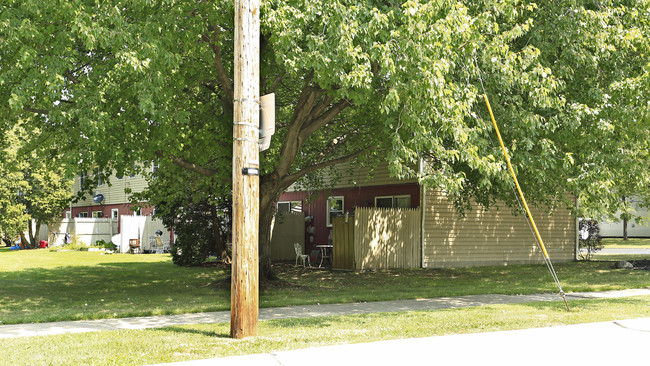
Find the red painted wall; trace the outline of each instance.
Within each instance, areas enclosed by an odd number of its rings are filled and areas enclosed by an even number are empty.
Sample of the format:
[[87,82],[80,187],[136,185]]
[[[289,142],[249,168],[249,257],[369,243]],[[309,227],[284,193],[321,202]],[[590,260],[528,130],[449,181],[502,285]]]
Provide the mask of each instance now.
[[[131,204],[112,204],[103,206],[98,204],[98,205],[76,207],[72,207],[72,213],[71,217],[76,217],[82,212],[88,212],[88,217],[92,217],[92,213],[96,211],[101,211],[104,218],[111,218],[111,213],[112,209],[119,209],[119,216],[124,215],[133,215],[134,211],[130,210]],[[141,211],[141,215],[145,216],[153,214],[153,207],[147,205],[143,205]],[[62,217],[65,218],[66,212],[70,211],[70,207],[62,213]]]
[[410,183],[408,184],[398,185],[363,187],[358,187],[334,189],[314,192],[290,192],[281,194],[279,201],[301,201],[303,206],[303,211],[306,216],[312,216],[314,221],[310,224],[315,227],[314,242],[310,242],[310,235],[306,232],[305,241],[306,253],[309,253],[318,244],[327,244],[331,229],[326,226],[327,201],[327,197],[332,196],[344,196],[344,208],[345,212],[353,212],[355,207],[374,207],[375,197],[380,196],[411,195],[411,208],[419,207],[420,200],[420,186],[416,183]]

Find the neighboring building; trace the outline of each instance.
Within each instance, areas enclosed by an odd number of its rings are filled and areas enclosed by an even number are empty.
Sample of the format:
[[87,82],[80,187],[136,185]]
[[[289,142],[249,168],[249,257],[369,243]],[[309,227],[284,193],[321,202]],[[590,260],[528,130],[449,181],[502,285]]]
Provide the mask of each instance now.
[[[109,177],[111,183],[110,187],[104,179],[94,174],[90,174],[83,172],[76,177],[73,186],[73,191],[75,195],[79,192],[83,180],[88,179],[98,179],[97,186],[92,193],[87,193],[86,199],[71,204],[70,208],[66,209],[63,214],[64,218],[82,217],[83,218],[111,218],[119,220],[121,216],[126,215],[131,216],[136,215],[149,216],[153,214],[154,208],[146,204],[142,204],[142,208],[135,210],[130,200],[130,194],[125,193],[125,189],[130,189],[132,193],[137,193],[141,192],[147,188],[147,182],[143,175],[134,173],[123,176],[114,176]],[[157,169],[157,165],[151,164],[150,171]],[[100,194],[102,199],[96,199]]]
[[[352,171],[349,166],[340,167],[338,178],[330,178],[329,189],[317,191],[302,190],[296,184],[280,197],[277,208],[281,212],[303,212],[308,217],[304,239],[306,253],[316,253],[316,245],[333,244],[335,253],[337,244],[332,242],[332,216],[340,214],[353,214],[357,207],[419,208],[421,217],[419,226],[418,245],[420,267],[430,268],[539,263],[543,260],[524,215],[514,215],[511,208],[499,204],[488,211],[478,205],[465,212],[465,217],[461,217],[442,191],[421,186],[414,180],[399,180],[391,177],[386,166],[376,168],[372,176],[368,175],[369,170],[361,168]],[[559,262],[576,260],[577,243],[577,219],[569,209],[558,209],[551,214],[546,210],[533,208],[533,215],[552,260]]]
[[[623,219],[617,222],[608,220],[599,220],[600,237],[624,238],[624,224]],[[627,221],[627,230],[628,238],[650,238],[650,222],[638,223],[633,219]],[[650,211],[641,205],[644,202],[638,197],[631,197],[629,201],[632,208],[631,215],[634,217],[643,217],[647,221],[650,217]],[[621,214],[620,212],[616,214],[619,218]]]
[[[75,180],[73,184],[73,191],[76,196],[85,179],[98,179],[96,188],[92,192],[87,194],[85,199],[70,205],[62,214],[62,220],[50,223],[48,240],[54,245],[63,244],[66,234],[70,236],[76,235],[78,239],[88,245],[95,244],[97,240],[111,241],[119,246],[122,253],[128,251],[130,242],[135,239],[139,241],[141,251],[154,251],[157,247],[155,238],[158,232],[162,232],[161,238],[165,246],[174,241],[173,231],[168,231],[160,221],[153,218],[156,209],[146,203],[131,203],[130,198],[131,194],[141,192],[147,188],[147,182],[144,175],[134,173],[123,176],[109,176],[111,186],[98,174],[82,172]],[[152,173],[158,168],[157,164],[151,164],[149,168]],[[125,193],[126,188],[132,193]]]

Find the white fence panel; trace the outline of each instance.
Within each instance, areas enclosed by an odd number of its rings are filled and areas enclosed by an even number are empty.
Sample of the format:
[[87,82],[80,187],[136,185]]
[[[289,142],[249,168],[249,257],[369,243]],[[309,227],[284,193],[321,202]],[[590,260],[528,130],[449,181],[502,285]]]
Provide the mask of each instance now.
[[113,239],[113,243],[120,245],[120,252],[124,253],[129,250],[129,240],[134,239],[139,239],[140,243],[141,249],[145,251],[150,251],[154,249],[155,242],[151,239],[156,235],[156,231],[160,230],[163,234],[161,236],[163,242],[169,242],[169,231],[164,226],[161,220],[154,219],[150,216],[125,216],[121,216],[121,232],[119,236]]

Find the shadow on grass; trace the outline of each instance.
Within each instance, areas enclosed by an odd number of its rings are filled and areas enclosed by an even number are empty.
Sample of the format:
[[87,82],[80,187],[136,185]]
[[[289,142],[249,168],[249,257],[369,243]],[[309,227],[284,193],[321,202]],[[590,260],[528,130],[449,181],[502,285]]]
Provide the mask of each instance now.
[[332,316],[318,316],[320,317],[296,318],[276,319],[264,321],[264,327],[271,329],[283,329],[296,327],[300,327],[313,328],[318,330],[322,330],[323,328],[327,328],[332,326]]
[[0,272],[0,319],[5,324],[25,322],[40,322],[153,315],[186,312],[214,311],[228,309],[230,304],[229,291],[218,290],[208,285],[229,274],[211,269],[178,267],[168,262],[145,263],[141,262],[108,262],[95,265],[65,266],[50,268],[30,268],[14,271]]
[[177,333],[190,334],[194,334],[207,337],[227,339],[230,338],[230,335],[226,333],[222,333],[213,331],[202,330],[194,328],[188,327],[171,326],[171,327],[158,328],[157,330],[170,332]]

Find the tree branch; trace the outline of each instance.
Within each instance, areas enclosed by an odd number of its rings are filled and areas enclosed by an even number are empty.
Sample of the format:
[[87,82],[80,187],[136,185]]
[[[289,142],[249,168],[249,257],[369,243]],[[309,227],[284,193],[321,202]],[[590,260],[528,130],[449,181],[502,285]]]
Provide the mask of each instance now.
[[295,157],[299,150],[301,143],[299,139],[300,132],[304,124],[309,118],[309,114],[318,99],[320,92],[312,90],[310,87],[311,80],[313,77],[313,71],[305,79],[305,85],[298,100],[292,117],[289,123],[280,154],[279,163],[275,171],[281,176],[289,173],[291,165]]
[[38,114],[43,114],[47,115],[51,112],[48,110],[36,109],[34,108],[23,106],[23,110],[30,112],[32,112]]
[[79,80],[74,76],[70,70],[66,70],[64,73],[65,76],[72,81],[73,84],[78,84],[79,82]]
[[202,175],[207,177],[211,177],[216,175],[217,171],[200,166],[185,160],[163,152],[161,151],[156,151],[155,154],[161,157],[168,159],[175,164],[179,166]]
[[221,49],[218,43],[219,37],[221,32],[218,27],[212,26],[214,33],[212,39],[204,35],[202,37],[208,43],[214,54],[214,63],[218,79],[222,86],[225,96],[225,100],[221,99],[231,110],[234,97],[233,83],[228,74],[224,66],[223,62]]
[[321,114],[316,118],[311,120],[306,125],[302,127],[299,136],[299,141],[303,142],[317,130],[327,124],[331,121],[341,112],[346,108],[351,105],[352,105],[347,99],[343,99],[335,104],[328,110]]
[[331,166],[343,163],[353,160],[358,157],[375,149],[375,146],[370,146],[351,154],[335,159],[315,164],[307,167],[293,174],[286,176],[281,179],[280,185],[288,187],[296,181],[307,174],[311,173],[318,170]]
[[275,78],[271,86],[267,91],[267,95],[269,93],[274,93],[277,88],[282,80],[285,74],[284,70],[282,73]]

